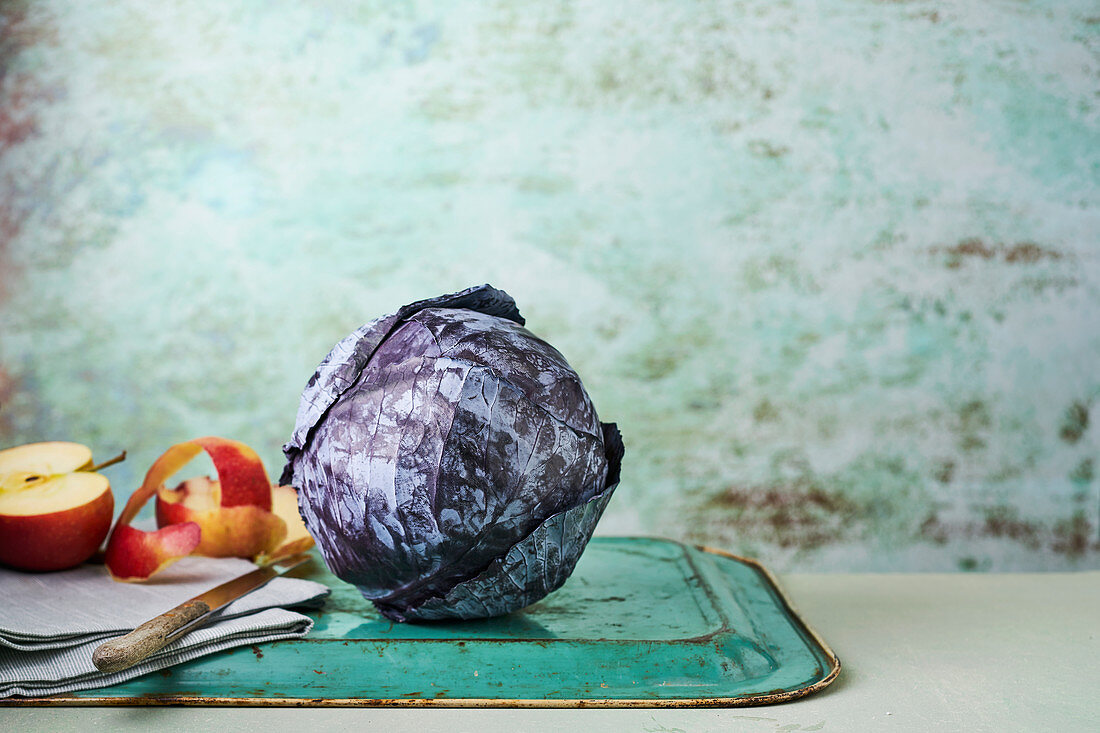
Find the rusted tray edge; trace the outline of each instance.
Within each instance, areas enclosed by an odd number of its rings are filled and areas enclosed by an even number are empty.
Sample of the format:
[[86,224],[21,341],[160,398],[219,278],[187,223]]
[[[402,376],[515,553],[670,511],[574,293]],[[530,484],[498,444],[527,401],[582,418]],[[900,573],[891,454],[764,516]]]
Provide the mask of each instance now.
[[782,604],[783,609],[792,622],[814,642],[830,664],[829,672],[820,680],[800,689],[764,694],[732,697],[682,698],[677,699],[627,698],[607,699],[593,698],[545,699],[521,698],[395,698],[242,698],[190,696],[122,697],[78,697],[73,693],[41,698],[0,698],[0,707],[70,706],[75,707],[124,706],[291,707],[410,707],[471,708],[669,708],[750,707],[788,702],[820,691],[835,681],[841,670],[841,661],[820,635],[806,623],[793,607],[774,574],[759,561],[715,548],[697,545],[699,550],[731,559],[749,566],[761,574]]

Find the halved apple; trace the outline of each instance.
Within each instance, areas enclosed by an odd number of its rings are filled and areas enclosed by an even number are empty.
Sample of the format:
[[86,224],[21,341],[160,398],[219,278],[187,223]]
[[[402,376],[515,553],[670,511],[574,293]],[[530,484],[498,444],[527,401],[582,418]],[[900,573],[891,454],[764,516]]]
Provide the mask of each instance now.
[[114,500],[108,479],[95,471],[104,466],[93,466],[92,452],[87,446],[69,442],[42,442],[24,445],[0,451],[0,562],[23,570],[38,571],[60,570],[78,565],[91,557],[97,550],[109,531],[113,514]]
[[[287,554],[287,545],[308,549],[312,542],[297,511],[296,492],[292,487],[272,487],[258,455],[245,444],[224,438],[206,437],[174,445],[152,465],[142,485],[131,497],[108,544],[106,565],[116,580],[143,580],[179,558],[191,553],[216,557],[230,556],[263,559]],[[183,482],[175,489],[168,489],[163,482],[202,451],[212,458],[218,478],[198,477]],[[140,532],[127,526],[141,507],[155,492],[158,532]],[[287,512],[288,502],[282,495],[290,491],[293,514]]]

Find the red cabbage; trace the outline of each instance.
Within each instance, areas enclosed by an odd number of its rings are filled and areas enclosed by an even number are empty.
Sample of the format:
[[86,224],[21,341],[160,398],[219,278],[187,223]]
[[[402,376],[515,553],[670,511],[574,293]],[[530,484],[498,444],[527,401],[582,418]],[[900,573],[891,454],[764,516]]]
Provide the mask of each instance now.
[[288,462],[281,480],[298,488],[301,513],[332,573],[355,586],[387,617],[398,621],[496,616],[530,605],[562,585],[572,571],[618,481],[623,448],[616,425],[601,422],[578,376],[559,352],[527,330],[511,296],[487,285],[407,305],[396,313],[368,323],[338,343],[320,365],[303,392],[294,434],[283,449]]

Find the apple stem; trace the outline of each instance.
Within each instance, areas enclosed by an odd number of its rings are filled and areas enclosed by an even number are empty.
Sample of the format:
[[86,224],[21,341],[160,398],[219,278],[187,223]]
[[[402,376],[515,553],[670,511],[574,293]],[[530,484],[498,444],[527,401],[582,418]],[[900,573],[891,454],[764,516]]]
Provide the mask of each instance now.
[[90,472],[96,472],[104,468],[121,462],[125,460],[127,453],[123,450],[120,454],[102,463],[92,466],[86,470]]

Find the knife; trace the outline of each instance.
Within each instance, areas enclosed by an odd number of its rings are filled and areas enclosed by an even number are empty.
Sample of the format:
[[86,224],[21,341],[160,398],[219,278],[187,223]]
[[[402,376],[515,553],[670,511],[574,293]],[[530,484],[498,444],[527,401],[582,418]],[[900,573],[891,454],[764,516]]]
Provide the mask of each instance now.
[[235,600],[263,586],[272,580],[309,561],[312,557],[307,554],[299,554],[273,562],[215,587],[142,624],[126,635],[112,639],[98,646],[93,652],[92,661],[96,668],[105,673],[115,673],[131,667],[184,635],[209,621],[215,612]]

